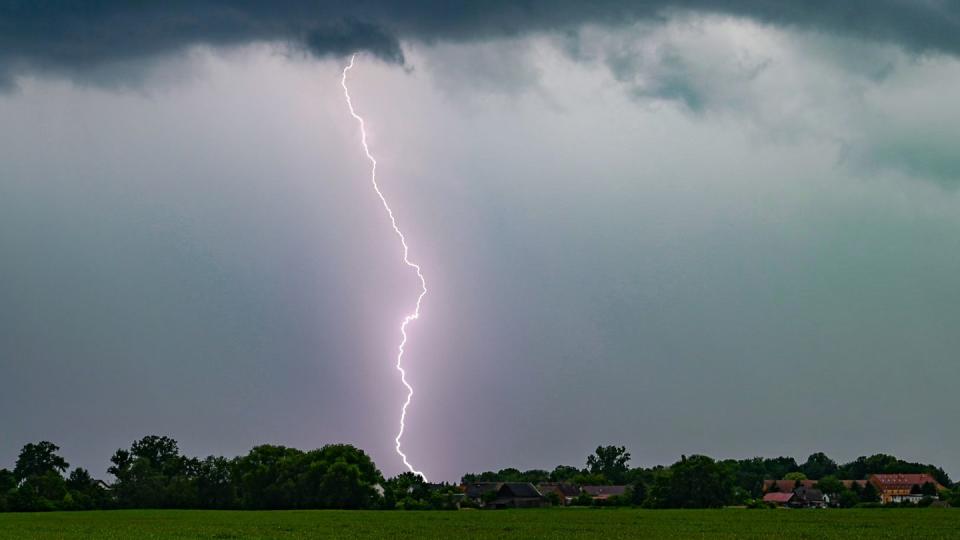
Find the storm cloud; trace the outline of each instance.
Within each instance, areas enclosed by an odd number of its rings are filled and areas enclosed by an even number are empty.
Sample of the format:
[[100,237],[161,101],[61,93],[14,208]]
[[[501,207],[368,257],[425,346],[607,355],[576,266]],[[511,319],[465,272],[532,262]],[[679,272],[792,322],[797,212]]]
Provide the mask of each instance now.
[[[0,4],[0,87],[10,87],[12,76],[33,71],[54,71],[78,77],[96,66],[174,53],[194,45],[231,46],[263,41],[281,42],[318,56],[340,55],[363,50],[391,63],[405,62],[401,42],[471,41],[524,35],[532,32],[572,30],[585,24],[622,25],[644,20],[659,20],[678,13],[691,12],[747,17],[760,22],[893,43],[915,52],[960,53],[960,7],[955,3],[933,0],[921,2],[890,0],[836,2],[821,0],[804,2],[757,0],[653,0],[642,2],[615,0],[594,2],[533,0],[525,2],[495,1],[484,2],[423,0],[406,2],[375,0],[349,2],[295,0],[282,2],[209,0],[136,3],[112,0],[47,2],[8,0]],[[695,97],[680,95],[696,107]]]

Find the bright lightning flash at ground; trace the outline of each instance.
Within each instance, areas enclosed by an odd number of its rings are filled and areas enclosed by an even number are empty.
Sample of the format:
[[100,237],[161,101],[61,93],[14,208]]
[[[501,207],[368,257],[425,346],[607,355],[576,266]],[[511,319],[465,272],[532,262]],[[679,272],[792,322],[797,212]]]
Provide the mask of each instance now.
[[419,265],[409,260],[409,248],[405,237],[398,226],[397,221],[392,210],[380,189],[376,176],[377,161],[371,153],[368,145],[364,119],[355,112],[347,85],[347,74],[354,66],[356,55],[351,56],[349,64],[343,69],[341,83],[350,113],[357,121],[360,128],[362,145],[367,158],[371,164],[371,183],[389,218],[394,231],[399,238],[403,248],[403,259],[405,264],[415,270],[421,285],[421,291],[417,299],[415,310],[403,318],[400,327],[402,338],[399,344],[396,362],[396,368],[400,372],[401,380],[407,391],[406,399],[401,409],[399,430],[395,438],[396,450],[406,467],[415,474],[421,475],[426,480],[425,475],[413,467],[401,449],[401,439],[404,433],[407,409],[414,394],[414,389],[406,379],[406,373],[402,365],[407,339],[406,329],[409,323],[419,318],[420,314],[421,301],[427,292],[426,282]]

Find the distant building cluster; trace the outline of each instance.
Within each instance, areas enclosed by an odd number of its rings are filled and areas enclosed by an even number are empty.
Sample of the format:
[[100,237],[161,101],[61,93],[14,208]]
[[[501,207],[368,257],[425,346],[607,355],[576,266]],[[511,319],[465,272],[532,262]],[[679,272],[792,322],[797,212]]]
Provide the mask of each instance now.
[[588,485],[578,486],[571,483],[559,482],[540,483],[536,485],[528,482],[476,482],[460,485],[464,497],[480,508],[489,509],[546,507],[553,504],[570,505],[576,501],[588,498],[592,502],[604,502],[613,497],[622,497],[626,495],[628,486],[622,485]]
[[[866,480],[841,480],[844,489],[860,492],[867,489],[868,483],[875,490],[881,504],[918,503],[931,495],[930,491],[937,492],[945,488],[931,475],[926,473],[910,474],[897,474],[870,474]],[[792,508],[825,508],[839,505],[838,493],[825,493],[820,489],[816,480],[800,480],[782,479],[780,480],[765,480],[763,488],[763,501],[776,506]]]

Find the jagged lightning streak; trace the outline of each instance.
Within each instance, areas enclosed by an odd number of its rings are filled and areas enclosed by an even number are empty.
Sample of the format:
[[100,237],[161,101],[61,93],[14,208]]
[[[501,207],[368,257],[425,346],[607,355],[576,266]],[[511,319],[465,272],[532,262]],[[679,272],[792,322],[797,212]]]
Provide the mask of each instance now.
[[402,362],[407,338],[406,327],[410,322],[419,318],[422,299],[427,293],[426,282],[419,265],[409,260],[409,248],[404,235],[398,226],[393,212],[379,187],[376,177],[377,161],[371,153],[368,145],[364,119],[355,112],[347,84],[347,74],[354,66],[356,54],[353,54],[348,65],[343,68],[341,83],[350,114],[359,124],[361,136],[361,141],[366,157],[371,163],[371,183],[389,218],[394,231],[399,238],[403,248],[403,259],[405,264],[415,270],[421,285],[421,291],[417,299],[415,310],[411,313],[405,316],[400,326],[402,338],[399,344],[396,364],[396,368],[400,372],[401,380],[407,391],[406,399],[401,410],[399,431],[395,439],[396,451],[409,471],[422,476],[426,481],[426,476],[412,466],[401,449],[401,439],[404,433],[406,412],[414,394],[414,388],[407,382]]

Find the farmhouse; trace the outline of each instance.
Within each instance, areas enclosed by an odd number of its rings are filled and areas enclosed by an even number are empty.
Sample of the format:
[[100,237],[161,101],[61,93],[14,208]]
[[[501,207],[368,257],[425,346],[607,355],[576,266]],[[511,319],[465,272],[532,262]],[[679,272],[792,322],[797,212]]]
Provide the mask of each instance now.
[[475,483],[466,484],[462,487],[466,498],[469,499],[478,504],[482,504],[485,498],[489,493],[492,498],[492,494],[496,494],[503,484],[503,482],[479,482]]
[[558,483],[550,482],[546,483],[541,483],[537,485],[537,489],[546,497],[550,493],[556,493],[562,504],[567,505],[571,504],[574,499],[580,494],[580,489],[576,486],[572,484],[559,482]]
[[496,498],[493,500],[484,504],[484,508],[496,509],[505,508],[527,508],[546,507],[551,505],[546,498],[531,483],[519,482],[505,482],[496,493]]
[[791,506],[805,508],[826,508],[829,502],[829,498],[824,495],[821,491],[817,489],[804,487],[803,486],[795,489],[793,493],[795,498],[791,501]]
[[[777,480],[769,480],[764,480],[763,487],[763,493],[776,492],[790,492],[799,487],[803,487],[809,489],[813,489],[817,488],[818,480],[789,480],[785,479]],[[846,489],[851,489],[855,483],[861,488],[865,487],[867,480],[840,480]]]
[[924,498],[923,488],[926,483],[932,486],[934,492],[927,495],[935,495],[938,490],[945,489],[931,475],[924,473],[916,474],[872,474],[867,480],[876,487],[884,504],[904,502],[918,502]]
[[802,486],[789,491],[770,491],[764,495],[763,501],[778,506],[793,508],[826,508],[830,499],[819,490]]
[[774,491],[766,493],[763,498],[764,502],[773,504],[776,506],[788,506],[795,497],[793,491],[785,492]]
[[586,485],[581,487],[582,491],[590,495],[595,500],[604,500],[614,496],[621,496],[625,495],[628,486],[618,485],[598,485],[588,486]]

